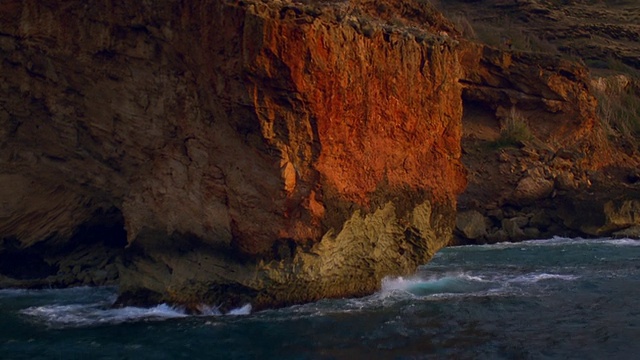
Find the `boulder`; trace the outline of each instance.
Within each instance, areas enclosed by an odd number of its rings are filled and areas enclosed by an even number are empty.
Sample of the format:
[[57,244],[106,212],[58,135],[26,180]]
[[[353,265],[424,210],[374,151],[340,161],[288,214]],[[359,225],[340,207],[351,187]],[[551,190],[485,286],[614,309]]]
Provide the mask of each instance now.
[[552,223],[552,217],[547,210],[539,210],[532,214],[531,218],[529,220],[529,226],[537,228],[541,230],[546,230]]
[[520,180],[517,185],[510,198],[510,201],[515,204],[521,206],[529,205],[535,202],[548,197],[552,192],[554,188],[554,182],[538,175],[527,175]]
[[532,227],[525,227],[523,231],[526,238],[529,239],[535,239],[540,237],[541,233],[541,232],[538,228]]
[[640,225],[640,192],[636,191],[627,191],[621,195],[615,193],[601,194],[589,196],[580,196],[565,199],[559,208],[558,215],[563,221],[564,225],[571,229],[576,230],[584,234],[592,236],[610,236],[615,232]]
[[640,239],[640,225],[635,225],[637,226],[632,226],[628,228],[614,232],[612,237],[619,238],[625,238]]
[[518,218],[508,218],[502,220],[502,227],[510,239],[515,241],[518,240],[522,240],[526,237],[524,232],[519,224],[521,223]]
[[567,171],[561,171],[556,175],[555,180],[555,188],[559,190],[572,190],[577,189],[579,185],[575,178],[574,173]]
[[470,239],[477,239],[487,234],[487,220],[481,213],[476,210],[469,210],[467,211],[459,212],[456,217],[456,228],[465,238]]
[[486,238],[488,243],[496,243],[505,242],[510,240],[510,237],[504,229],[499,229],[497,230],[492,232],[488,234]]

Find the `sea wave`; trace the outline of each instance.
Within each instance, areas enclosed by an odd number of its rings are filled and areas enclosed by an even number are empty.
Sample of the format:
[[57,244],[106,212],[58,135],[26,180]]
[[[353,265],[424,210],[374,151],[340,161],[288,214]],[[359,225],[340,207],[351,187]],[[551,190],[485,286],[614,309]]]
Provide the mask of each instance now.
[[383,279],[380,291],[377,296],[387,296],[390,294],[405,294],[412,297],[423,298],[440,296],[443,294],[469,294],[487,291],[496,286],[491,280],[481,275],[463,272],[451,272],[443,274],[432,275],[427,278],[418,276],[408,278],[400,277]]
[[487,281],[480,276],[473,275],[462,272],[457,273],[447,273],[437,276],[432,276],[428,278],[414,277],[407,278],[401,277],[387,277],[382,280],[381,289],[382,292],[400,291],[411,291],[417,289],[431,288],[437,291],[437,290],[449,287],[458,287],[475,282],[478,283],[483,283]]
[[524,248],[530,246],[536,247],[539,246],[555,246],[578,245],[598,244],[599,245],[630,246],[640,246],[640,240],[628,238],[599,238],[595,239],[575,238],[570,238],[557,236],[549,239],[528,240],[520,242],[503,242],[494,244],[468,245],[456,246],[459,248],[472,248],[479,250],[496,250],[514,248]]
[[241,307],[233,309],[224,314],[217,307],[201,306],[199,309],[201,313],[197,315],[188,314],[183,308],[171,306],[167,304],[160,304],[156,306],[147,308],[141,307],[110,308],[110,303],[103,302],[88,304],[71,304],[63,305],[59,304],[29,307],[20,311],[21,314],[31,317],[35,321],[43,322],[52,327],[82,327],[142,321],[158,321],[195,316],[215,316],[230,315],[235,316],[251,314],[252,308],[251,304],[246,304]]
[[517,283],[536,283],[540,281],[547,280],[561,280],[570,281],[575,280],[579,278],[579,276],[573,275],[556,274],[542,273],[533,273],[529,274],[521,275],[507,280],[508,282]]
[[182,310],[165,304],[161,304],[151,308],[131,307],[117,308],[104,308],[104,304],[74,304],[72,305],[51,305],[30,307],[21,311],[21,313],[42,321],[53,327],[68,326],[87,326],[107,324],[116,324],[135,321],[146,320],[162,320],[189,316]]
[[448,273],[426,277],[415,276],[407,278],[401,277],[383,279],[380,292],[376,296],[387,296],[391,294],[404,294],[419,298],[444,298],[466,296],[489,296],[526,294],[535,290],[529,287],[539,282],[556,280],[569,281],[578,280],[580,276],[569,274],[538,272],[519,274],[491,273],[493,272],[477,273],[458,272],[460,273]]
[[234,309],[230,310],[226,315],[231,315],[235,316],[242,315],[250,315],[252,311],[252,305],[250,304],[246,304],[241,307]]

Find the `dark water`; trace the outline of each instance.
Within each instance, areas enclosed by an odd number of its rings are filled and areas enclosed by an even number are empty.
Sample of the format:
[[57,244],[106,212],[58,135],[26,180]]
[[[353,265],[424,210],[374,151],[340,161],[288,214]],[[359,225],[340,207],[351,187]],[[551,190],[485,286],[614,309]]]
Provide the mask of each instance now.
[[366,298],[323,301],[284,309],[251,313],[247,307],[225,315],[196,316],[188,316],[171,307],[108,309],[115,298],[115,290],[86,288],[36,291],[0,290],[0,359],[636,359],[640,358],[640,240],[575,240],[557,239],[516,244],[447,248],[412,278],[385,280],[381,291]]

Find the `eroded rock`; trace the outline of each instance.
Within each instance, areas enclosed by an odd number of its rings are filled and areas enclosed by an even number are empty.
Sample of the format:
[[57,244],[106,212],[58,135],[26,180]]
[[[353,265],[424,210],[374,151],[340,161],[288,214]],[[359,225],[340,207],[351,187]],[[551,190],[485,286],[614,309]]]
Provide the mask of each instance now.
[[510,201],[519,205],[528,205],[538,200],[544,199],[550,195],[554,188],[554,182],[541,176],[529,175],[523,178],[518,182],[517,186],[511,196]]
[[508,236],[512,241],[523,240],[526,236],[522,228],[522,221],[518,218],[509,218],[502,220],[502,227]]
[[636,191],[631,191],[623,195],[626,197],[622,199],[617,199],[611,194],[600,194],[596,196],[580,196],[574,199],[568,199],[560,209],[559,214],[567,227],[577,230],[587,235],[594,236],[603,236],[610,235],[614,232],[636,226],[640,223],[640,194]]
[[479,212],[475,210],[469,210],[467,211],[459,212],[456,217],[456,229],[467,239],[477,239],[483,236],[487,236],[487,219]]

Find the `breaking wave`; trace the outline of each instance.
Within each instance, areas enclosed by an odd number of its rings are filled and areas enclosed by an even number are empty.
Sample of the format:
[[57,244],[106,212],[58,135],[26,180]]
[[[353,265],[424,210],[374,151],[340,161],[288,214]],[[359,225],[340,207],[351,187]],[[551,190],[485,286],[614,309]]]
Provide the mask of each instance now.
[[88,326],[106,324],[116,324],[127,322],[145,320],[160,320],[183,317],[187,316],[185,312],[173,307],[163,304],[150,308],[130,307],[126,307],[118,309],[108,309],[102,308],[102,304],[83,305],[77,304],[72,305],[51,305],[30,307],[21,311],[22,314],[30,316],[38,320],[42,320],[51,326],[57,327],[64,326]]
[[42,322],[51,327],[57,328],[64,327],[84,327],[110,324],[111,325],[129,322],[148,321],[158,321],[195,316],[222,316],[227,315],[232,316],[247,315],[251,314],[252,308],[251,304],[246,304],[241,307],[233,309],[224,314],[216,307],[200,306],[200,315],[190,315],[183,308],[162,304],[150,308],[136,307],[111,308],[112,301],[105,301],[88,304],[58,304],[28,307],[19,312],[37,322]]
[[502,273],[491,273],[473,274],[461,272],[459,273],[447,273],[426,278],[416,277],[405,278],[401,277],[383,279],[381,289],[378,296],[393,293],[404,293],[413,297],[424,298],[435,298],[469,296],[492,296],[521,294],[534,292],[538,289],[532,286],[539,282],[559,280],[564,281],[575,281],[579,276],[568,274],[558,274],[542,272],[535,272],[516,275],[506,275]]
[[582,246],[589,245],[600,245],[623,246],[640,246],[640,240],[628,238],[599,238],[595,239],[573,238],[569,238],[556,236],[550,239],[534,240],[530,240],[522,242],[506,242],[494,244],[476,245],[464,245],[458,247],[472,247],[475,249],[484,249],[494,251],[499,249],[518,248],[545,246],[565,246],[578,245]]

